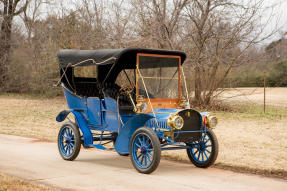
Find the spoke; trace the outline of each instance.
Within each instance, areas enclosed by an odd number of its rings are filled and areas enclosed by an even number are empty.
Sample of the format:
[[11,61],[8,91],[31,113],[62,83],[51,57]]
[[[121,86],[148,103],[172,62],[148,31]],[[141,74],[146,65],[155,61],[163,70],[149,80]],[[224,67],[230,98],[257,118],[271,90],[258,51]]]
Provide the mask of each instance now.
[[202,161],[204,161],[204,159],[203,152],[201,152],[202,157]]
[[135,143],[135,144],[139,149],[141,146],[139,144]]
[[69,144],[73,147],[74,147],[74,144],[72,143]]
[[206,153],[205,151],[203,152],[207,160],[209,158]]
[[152,144],[151,140],[147,147],[148,149]]
[[64,136],[65,134],[67,138],[69,135],[67,133],[67,129],[64,130]]
[[70,138],[71,138],[71,134],[70,129],[67,129],[69,137]]
[[143,139],[142,138],[143,145],[147,145],[145,143],[145,135],[142,135]]
[[143,144],[140,138],[140,137],[139,135],[138,140],[141,146],[143,146]]
[[138,159],[142,156],[141,152],[139,156],[137,156],[137,160],[140,160]]
[[197,160],[200,160],[199,158],[200,158],[201,151],[200,150],[197,158]]
[[208,151],[206,152],[211,153],[209,150],[205,149],[205,151]]
[[71,152],[71,148],[69,144],[68,148],[69,152],[68,151],[69,156]]
[[141,163],[140,161],[141,165],[143,165],[143,156],[141,159]]
[[155,149],[152,148],[150,149],[145,149],[148,151],[153,151]]
[[148,158],[150,157],[152,160],[153,157],[150,152],[147,152],[147,153],[149,157]]
[[207,148],[208,147],[212,147],[212,145],[206,145],[205,147]]
[[72,129],[69,129],[69,134],[71,138],[72,136]]
[[67,138],[67,137],[63,135],[62,134],[62,138],[68,139]]
[[194,151],[194,157],[198,152],[200,150],[197,149],[195,153]]
[[206,141],[203,143],[206,144],[210,139],[208,137],[207,141],[205,138]]
[[147,167],[147,156],[143,156],[145,157],[145,164]]
[[67,137],[69,137],[69,131],[66,127],[65,132]]
[[201,137],[203,138],[201,139],[202,141],[206,139],[205,138],[207,134],[203,134],[205,135]]
[[147,153],[148,155],[147,154],[148,163],[151,164],[151,161],[149,157],[149,153]]
[[[67,153],[68,149],[68,145],[66,144],[64,147],[65,153]],[[65,149],[65,147],[66,147],[66,148]]]

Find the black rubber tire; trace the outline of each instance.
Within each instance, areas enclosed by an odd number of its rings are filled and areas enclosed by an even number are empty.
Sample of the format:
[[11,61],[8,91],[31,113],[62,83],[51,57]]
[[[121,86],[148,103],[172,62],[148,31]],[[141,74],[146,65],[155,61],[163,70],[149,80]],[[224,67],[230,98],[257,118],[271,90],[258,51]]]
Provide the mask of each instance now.
[[[76,124],[73,123],[69,121],[69,122],[64,123],[60,129],[58,135],[58,149],[61,156],[64,160],[66,160],[73,161],[78,155],[80,151],[81,145],[81,141],[79,129]],[[75,147],[71,155],[69,156],[65,156],[61,151],[59,142],[60,140],[60,132],[66,127],[67,127],[71,128],[74,133]]]
[[196,167],[203,168],[207,168],[212,165],[216,161],[218,154],[219,147],[218,145],[218,141],[216,136],[212,130],[208,130],[207,133],[207,134],[209,137],[212,144],[212,148],[210,156],[208,160],[203,163],[199,163],[193,158],[191,152],[190,154],[190,149],[187,149],[187,154],[190,160]]
[[[130,140],[130,144],[129,148],[130,158],[134,167],[138,172],[146,174],[149,174],[156,170],[160,162],[161,157],[161,153],[160,144],[158,137],[154,131],[150,128],[145,127],[141,127],[135,131],[132,136]],[[132,145],[134,144],[132,144],[135,138],[138,134],[143,134],[147,135],[150,139],[152,143],[154,150],[153,159],[150,166],[146,168],[140,168],[136,163],[133,158]]]

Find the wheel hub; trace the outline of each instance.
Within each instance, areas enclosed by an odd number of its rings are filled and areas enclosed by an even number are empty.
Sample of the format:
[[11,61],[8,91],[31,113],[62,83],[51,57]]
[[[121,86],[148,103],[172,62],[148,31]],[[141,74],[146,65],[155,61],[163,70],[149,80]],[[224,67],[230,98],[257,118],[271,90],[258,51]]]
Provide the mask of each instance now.
[[65,142],[68,144],[72,143],[71,142],[70,138],[67,138]]
[[141,147],[141,152],[142,154],[146,154],[147,151],[145,147],[143,147],[145,146]]
[[202,140],[199,144],[199,147],[200,151],[204,151],[206,147],[203,141]]

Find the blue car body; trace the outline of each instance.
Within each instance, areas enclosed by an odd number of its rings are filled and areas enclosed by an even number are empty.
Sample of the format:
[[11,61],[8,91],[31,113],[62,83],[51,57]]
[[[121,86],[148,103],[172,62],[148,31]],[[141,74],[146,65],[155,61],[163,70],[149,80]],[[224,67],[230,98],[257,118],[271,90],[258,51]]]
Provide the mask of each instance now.
[[[132,137],[140,140],[143,135],[143,140],[152,136],[156,136],[159,141],[160,150],[187,149],[192,156],[191,161],[196,161],[196,164],[208,166],[213,163],[217,155],[217,150],[215,157],[207,148],[212,145],[206,145],[213,137],[205,139],[207,132],[211,127],[210,112],[198,112],[189,108],[189,103],[181,97],[181,66],[187,56],[182,52],[176,51],[131,48],[129,49],[93,50],[66,50],[60,51],[58,55],[60,70],[62,88],[69,108],[60,112],[56,118],[58,122],[64,121],[70,113],[76,118],[74,123],[80,131],[81,139],[81,143],[85,148],[92,147],[103,150],[110,149],[114,149],[121,155],[128,155],[133,153],[132,161],[138,161],[133,164],[141,169],[147,168],[147,161],[152,159],[141,155],[146,155],[149,141],[136,149],[137,142],[132,142]],[[78,153],[73,158],[66,157],[75,153],[75,137],[76,139],[75,129],[68,125],[61,128],[58,138],[59,151],[64,159],[72,160],[76,157]],[[75,67],[97,66],[97,74],[96,78],[83,78],[75,76]],[[140,69],[152,69],[156,70],[160,67],[160,74],[166,75],[161,69],[168,68],[175,71],[173,75],[160,77],[146,76],[142,76]],[[115,83],[120,72],[124,71],[130,84],[135,83],[134,87],[121,87]],[[144,78],[148,79],[162,80],[155,91],[151,87],[152,94],[147,90]],[[178,86],[178,92],[170,89],[168,94],[164,91],[169,88],[171,80]],[[134,69],[135,82],[130,80],[125,70]],[[136,133],[142,126],[150,130],[137,136]],[[106,146],[108,142],[114,142],[114,147]],[[150,160],[149,164],[155,168],[158,164],[154,165]],[[155,169],[150,169],[143,173],[150,173]],[[167,85],[163,85],[164,80],[168,79]],[[140,149],[141,160],[137,156]],[[209,157],[211,157],[213,161],[209,163]],[[131,152],[132,145],[136,148]],[[149,133],[151,129],[155,133]],[[206,152],[210,153],[208,158]],[[198,149],[194,153],[193,149]],[[128,98],[128,105],[126,101]]]

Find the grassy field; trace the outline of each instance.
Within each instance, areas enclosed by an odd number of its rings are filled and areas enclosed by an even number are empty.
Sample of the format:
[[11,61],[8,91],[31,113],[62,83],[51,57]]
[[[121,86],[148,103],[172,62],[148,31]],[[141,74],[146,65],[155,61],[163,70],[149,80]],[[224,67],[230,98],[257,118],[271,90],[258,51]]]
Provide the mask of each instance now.
[[0,173],[0,191],[55,191],[55,190],[50,188],[39,185],[37,185],[24,181],[21,180],[17,178],[5,175]]
[[[255,104],[248,104],[244,103],[234,104],[232,107],[236,108],[236,112],[213,112],[219,119],[219,123],[215,130],[219,143],[220,151],[215,166],[240,171],[245,171],[287,178],[287,133],[286,129],[287,119],[287,107],[268,106],[265,115],[261,105]],[[39,138],[43,140],[56,141],[58,130],[61,125],[55,121],[56,114],[67,107],[63,98],[58,98],[48,99],[14,95],[2,95],[0,98],[0,133]],[[175,160],[188,161],[188,159],[185,151],[167,151],[162,153],[164,157]]]

